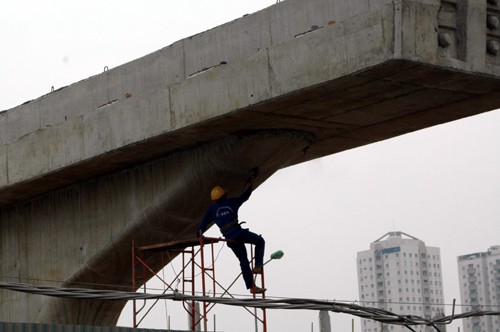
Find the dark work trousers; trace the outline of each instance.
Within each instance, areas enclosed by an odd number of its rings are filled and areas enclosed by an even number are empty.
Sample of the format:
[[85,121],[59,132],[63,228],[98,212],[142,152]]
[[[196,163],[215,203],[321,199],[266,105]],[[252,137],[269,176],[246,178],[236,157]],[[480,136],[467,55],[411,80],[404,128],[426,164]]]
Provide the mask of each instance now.
[[232,249],[239,261],[245,284],[247,289],[251,288],[253,283],[252,274],[245,244],[247,243],[255,245],[255,266],[262,266],[265,247],[265,241],[261,236],[251,232],[245,228],[239,235],[227,242],[228,247]]

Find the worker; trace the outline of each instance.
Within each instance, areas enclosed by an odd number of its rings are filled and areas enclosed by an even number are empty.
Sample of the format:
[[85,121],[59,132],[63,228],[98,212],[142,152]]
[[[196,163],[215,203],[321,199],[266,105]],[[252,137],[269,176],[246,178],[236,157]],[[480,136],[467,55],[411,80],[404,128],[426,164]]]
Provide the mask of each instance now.
[[253,184],[255,178],[258,174],[258,168],[254,168],[251,175],[245,184],[245,190],[239,197],[229,198],[225,189],[218,185],[211,190],[211,198],[214,203],[209,206],[202,219],[197,229],[197,236],[200,237],[210,223],[215,222],[223,235],[228,240],[227,244],[232,250],[239,261],[244,281],[247,289],[254,294],[264,293],[266,288],[256,287],[253,283],[253,277],[248,258],[245,244],[247,243],[255,245],[255,262],[254,273],[258,274],[262,273],[265,242],[261,236],[249,231],[248,229],[242,228],[238,220],[238,210],[243,203],[248,200],[252,192]]

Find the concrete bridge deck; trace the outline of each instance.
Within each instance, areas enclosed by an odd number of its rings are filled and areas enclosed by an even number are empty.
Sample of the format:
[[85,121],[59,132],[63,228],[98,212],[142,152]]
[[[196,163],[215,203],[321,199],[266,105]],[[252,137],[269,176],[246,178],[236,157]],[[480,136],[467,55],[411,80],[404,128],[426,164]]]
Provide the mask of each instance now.
[[[215,182],[236,190],[249,169],[257,165],[262,169],[261,183],[280,168],[498,108],[500,104],[499,3],[487,1],[394,0],[312,1],[287,0],[261,11],[173,44],[163,49],[0,114],[0,214],[2,245],[0,275],[21,278],[58,280],[65,285],[84,283],[130,286],[129,248],[131,240],[145,244],[191,237],[200,216],[209,202],[206,194]],[[117,320],[123,304],[49,299],[0,291],[0,320],[78,324],[113,325]],[[159,269],[161,262],[150,262]]]

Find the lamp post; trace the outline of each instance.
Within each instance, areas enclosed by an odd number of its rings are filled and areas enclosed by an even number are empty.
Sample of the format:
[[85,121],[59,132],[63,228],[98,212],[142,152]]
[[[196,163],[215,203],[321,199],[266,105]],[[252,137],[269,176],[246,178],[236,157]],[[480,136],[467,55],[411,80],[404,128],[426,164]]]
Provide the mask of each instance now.
[[[270,255],[270,259],[265,262],[264,265],[268,264],[269,262],[273,260],[277,260],[281,259],[284,255],[284,253],[282,250],[278,250],[276,251]],[[258,332],[258,325],[257,312],[257,308],[254,308],[255,324],[255,332]]]

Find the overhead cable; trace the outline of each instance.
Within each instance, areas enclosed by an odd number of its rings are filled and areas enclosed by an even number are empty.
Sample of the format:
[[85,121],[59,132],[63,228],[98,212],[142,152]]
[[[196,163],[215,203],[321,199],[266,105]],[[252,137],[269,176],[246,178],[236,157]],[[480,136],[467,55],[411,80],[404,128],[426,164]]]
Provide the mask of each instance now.
[[413,331],[410,326],[423,325],[434,327],[438,332],[436,325],[450,324],[453,320],[479,316],[500,316],[500,311],[474,311],[448,316],[437,317],[429,319],[412,315],[402,315],[378,308],[361,306],[356,304],[314,299],[294,298],[265,299],[221,297],[186,295],[176,291],[169,293],[158,294],[127,292],[112,290],[104,290],[42,286],[37,286],[26,284],[0,282],[0,289],[4,289],[26,293],[55,297],[88,300],[119,300],[123,301],[134,300],[154,300],[163,299],[177,301],[194,301],[235,306],[268,309],[309,310],[325,310],[337,313],[343,313],[388,324],[402,325]]

